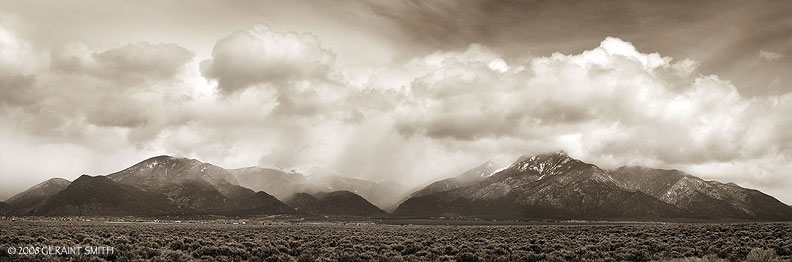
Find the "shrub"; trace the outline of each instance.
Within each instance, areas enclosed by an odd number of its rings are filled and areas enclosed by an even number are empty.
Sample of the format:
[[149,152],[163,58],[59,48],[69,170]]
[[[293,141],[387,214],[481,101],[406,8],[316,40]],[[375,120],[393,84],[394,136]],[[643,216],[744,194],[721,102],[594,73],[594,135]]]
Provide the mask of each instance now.
[[755,248],[751,250],[746,258],[746,262],[766,262],[777,261],[775,251],[772,249]]
[[462,262],[474,262],[479,261],[478,257],[474,254],[470,252],[461,252],[463,253],[459,253],[457,257],[457,261]]
[[[166,261],[201,260],[216,261],[498,261],[634,261],[639,260],[692,262],[749,261],[789,261],[792,257],[792,228],[787,224],[674,224],[497,226],[409,226],[375,225],[362,227],[339,224],[295,224],[251,223],[245,226],[225,225],[209,221],[205,224],[182,224],[177,226],[165,224],[131,224],[112,225],[94,224],[89,226],[67,222],[10,222],[0,220],[0,242],[8,246],[73,246],[88,243],[115,247],[115,252],[108,256],[78,258],[63,256],[35,257],[35,261],[84,260],[135,261],[147,260]],[[0,251],[0,261],[17,258]],[[761,247],[752,250],[745,247]]]

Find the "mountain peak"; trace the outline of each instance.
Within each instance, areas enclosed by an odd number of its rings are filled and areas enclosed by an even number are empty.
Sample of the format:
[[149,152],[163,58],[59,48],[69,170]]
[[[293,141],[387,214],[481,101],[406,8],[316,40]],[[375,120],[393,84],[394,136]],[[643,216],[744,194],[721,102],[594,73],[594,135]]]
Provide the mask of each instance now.
[[71,184],[76,185],[78,185],[87,181],[100,180],[106,180],[104,179],[110,180],[105,176],[91,176],[87,174],[82,174],[81,176],[74,180]]
[[504,156],[500,156],[489,160],[483,164],[473,169],[475,170],[478,169],[479,176],[484,177],[488,177],[494,175],[494,174],[507,168],[513,163],[509,160],[514,160]]
[[403,202],[393,214],[404,216],[482,216],[505,217],[556,218],[594,218],[598,217],[619,218],[666,216],[676,216],[680,212],[670,205],[642,193],[631,192],[621,187],[603,170],[594,165],[572,158],[563,151],[521,157],[521,158],[507,169],[489,178],[472,185],[411,198]]
[[532,170],[539,173],[543,173],[548,170],[557,168],[561,166],[566,166],[571,163],[582,163],[582,162],[569,156],[563,151],[553,152],[540,154],[529,157],[524,156],[519,159],[512,166],[517,168],[521,172],[528,170]]
[[147,159],[136,164],[121,171],[108,175],[108,178],[119,183],[137,187],[146,190],[165,190],[171,185],[186,183],[192,181],[203,181],[208,183],[213,186],[238,185],[237,179],[228,171],[220,167],[193,159],[163,155]]
[[565,151],[561,150],[557,151],[549,152],[539,154],[527,155],[523,154],[513,163],[517,164],[516,163],[522,162],[533,159],[534,160],[538,159],[557,158],[561,158],[566,157],[571,158]]
[[59,192],[67,187],[71,182],[68,180],[61,178],[52,178],[35,185],[32,187],[7,199],[6,202],[13,205],[24,213],[41,204],[46,198]]
[[43,182],[42,181],[42,185],[44,183],[70,183],[70,181],[66,179],[62,178],[52,178],[47,180]]
[[565,151],[561,150],[561,151],[550,152],[546,153],[538,154],[531,157],[533,159],[542,159],[557,158],[555,159],[562,158],[571,158]]
[[559,151],[552,153],[558,155],[568,156],[568,154],[563,150],[559,150]]
[[158,155],[160,156],[155,156],[148,159],[146,160],[151,160],[168,159],[175,159],[176,157],[168,155]]
[[491,176],[498,172],[503,170],[509,167],[511,163],[506,157],[496,157],[485,162],[469,170],[458,176],[458,178],[462,179],[471,178],[486,178]]
[[327,192],[323,192],[317,193],[315,197],[319,198],[320,199],[327,197],[352,197],[359,198],[357,197],[363,198],[358,195],[350,191],[344,190],[338,190],[340,191]]
[[52,178],[47,180],[46,180],[30,188],[30,189],[34,190],[36,189],[54,185],[57,186],[66,186],[70,183],[72,183],[68,180],[63,178]]
[[[62,178],[52,178],[35,185],[22,193],[27,192],[48,188],[51,187],[61,187],[65,188],[68,184],[72,183],[70,181]],[[15,197],[9,198],[8,202],[12,202],[13,200],[16,196]]]
[[161,155],[153,157],[152,157],[143,161],[139,163],[164,163],[181,162],[190,163],[188,162],[197,163],[202,163],[202,162],[195,159],[185,158],[187,157],[181,157],[166,155]]

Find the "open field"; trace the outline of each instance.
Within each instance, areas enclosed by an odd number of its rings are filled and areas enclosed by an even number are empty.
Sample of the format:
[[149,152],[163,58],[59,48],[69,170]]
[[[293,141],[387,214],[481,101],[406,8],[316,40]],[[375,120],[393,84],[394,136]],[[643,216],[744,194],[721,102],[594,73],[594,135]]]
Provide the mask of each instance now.
[[[752,249],[761,248],[769,253],[775,252],[777,259],[792,259],[792,223],[749,224],[602,224],[580,225],[391,225],[347,222],[286,223],[275,221],[250,221],[244,224],[233,224],[229,221],[199,221],[195,223],[112,223],[101,221],[0,221],[0,260],[49,261],[69,259],[79,261],[125,261],[142,259],[160,261],[216,260],[221,261],[541,261],[639,261],[710,256],[735,261],[745,261]],[[112,247],[112,253],[69,255],[20,254],[8,254],[7,248],[45,248],[74,246],[89,247]]]

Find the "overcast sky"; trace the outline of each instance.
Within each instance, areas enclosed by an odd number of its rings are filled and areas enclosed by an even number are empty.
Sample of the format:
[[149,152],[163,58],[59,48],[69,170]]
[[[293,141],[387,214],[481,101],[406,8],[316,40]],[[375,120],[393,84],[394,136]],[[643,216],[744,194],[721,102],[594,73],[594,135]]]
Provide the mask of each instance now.
[[261,165],[307,170],[317,166],[349,176],[399,182],[409,187],[450,176],[497,156],[513,157],[562,150],[575,157],[608,169],[627,164],[679,169],[697,176],[759,189],[792,205],[792,1],[374,1],[370,4],[353,1],[0,1],[0,181],[0,200],[53,176],[74,179],[80,175],[113,173],[151,156],[164,154],[190,157],[228,168]]

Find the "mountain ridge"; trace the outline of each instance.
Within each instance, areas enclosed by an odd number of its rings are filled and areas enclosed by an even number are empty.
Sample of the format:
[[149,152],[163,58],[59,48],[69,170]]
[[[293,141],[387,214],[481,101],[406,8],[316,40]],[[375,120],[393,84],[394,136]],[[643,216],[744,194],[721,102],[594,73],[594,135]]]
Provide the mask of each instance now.
[[400,186],[356,178],[342,176],[333,172],[317,169],[310,175],[305,175],[298,173],[260,167],[247,167],[228,170],[239,180],[240,184],[253,189],[270,193],[284,202],[295,193],[306,193],[313,194],[340,191],[348,191],[353,192],[363,197],[368,201],[382,209],[389,209],[402,197],[404,189]]
[[119,183],[132,186],[151,193],[165,196],[170,202],[180,209],[195,213],[250,214],[256,211],[260,214],[293,214],[295,211],[274,197],[265,192],[253,190],[239,185],[238,181],[231,172],[220,167],[193,159],[168,156],[163,155],[149,158],[121,171],[106,175],[112,180]]
[[[699,212],[678,203],[651,190],[639,190],[635,185],[649,182],[635,182],[621,174],[617,174],[618,179],[608,171],[601,169],[595,165],[572,158],[562,151],[531,156],[522,156],[507,168],[478,183],[448,191],[410,198],[402,203],[392,214],[398,216],[488,216],[504,218],[571,219],[667,219],[675,218],[712,219],[720,218],[721,213]],[[792,219],[792,209],[781,207],[782,203],[771,197],[758,191],[745,190],[738,186],[709,181],[708,187],[717,188],[721,191],[737,191],[746,196],[743,206],[756,206],[755,211],[744,216],[730,216],[734,219],[783,220]],[[679,177],[697,181],[693,175],[679,173]],[[681,185],[682,189],[689,188],[689,185]],[[778,208],[782,211],[767,211]]]
[[748,218],[757,217],[765,219],[777,219],[787,217],[792,217],[792,210],[787,209],[785,204],[772,197],[754,189],[743,188],[733,183],[723,183],[715,181],[707,181],[678,170],[653,169],[644,167],[624,166],[614,170],[610,173],[628,188],[634,190],[644,192],[665,202],[697,215],[736,218]]
[[[506,219],[662,220],[685,219],[711,220],[724,219],[751,221],[792,220],[792,207],[758,190],[743,188],[735,184],[704,180],[682,171],[633,166],[624,166],[611,170],[605,170],[559,151],[530,156],[522,155],[515,162],[497,164],[487,161],[455,177],[436,181],[415,191],[395,208],[391,215],[398,217],[468,217]],[[319,174],[308,176],[259,167],[227,169],[193,159],[163,155],[146,159],[120,171],[102,176],[82,176],[72,182],[58,178],[49,179],[13,196],[6,202],[0,203],[0,213],[19,215],[157,215],[180,214],[260,215],[297,215],[301,212],[320,215],[381,217],[389,214],[364,194],[387,194],[380,183],[359,179]],[[246,188],[249,183],[261,185],[265,190]],[[352,192],[346,188],[360,189]],[[280,197],[266,191],[276,192]]]
[[14,210],[17,214],[26,214],[43,205],[46,199],[68,187],[71,181],[61,178],[51,178],[35,185],[28,189],[13,196],[5,201],[9,206],[9,208]]
[[82,175],[71,183],[63,190],[50,197],[44,204],[32,212],[36,215],[59,216],[84,216],[107,215],[156,215],[168,213],[172,208],[164,199],[159,196],[151,194],[137,188],[115,182],[105,176],[94,176]]
[[299,193],[295,194],[288,199],[286,203],[301,212],[317,215],[334,216],[347,216],[370,217],[383,217],[388,215],[388,213],[374,205],[361,196],[352,192],[346,191],[336,191],[327,193],[319,193],[315,195],[304,193]]
[[468,170],[457,176],[440,180],[432,183],[410,194],[407,198],[426,195],[437,192],[447,191],[479,182],[493,175],[504,168],[508,167],[508,163],[504,163],[495,159],[491,159],[473,168]]

